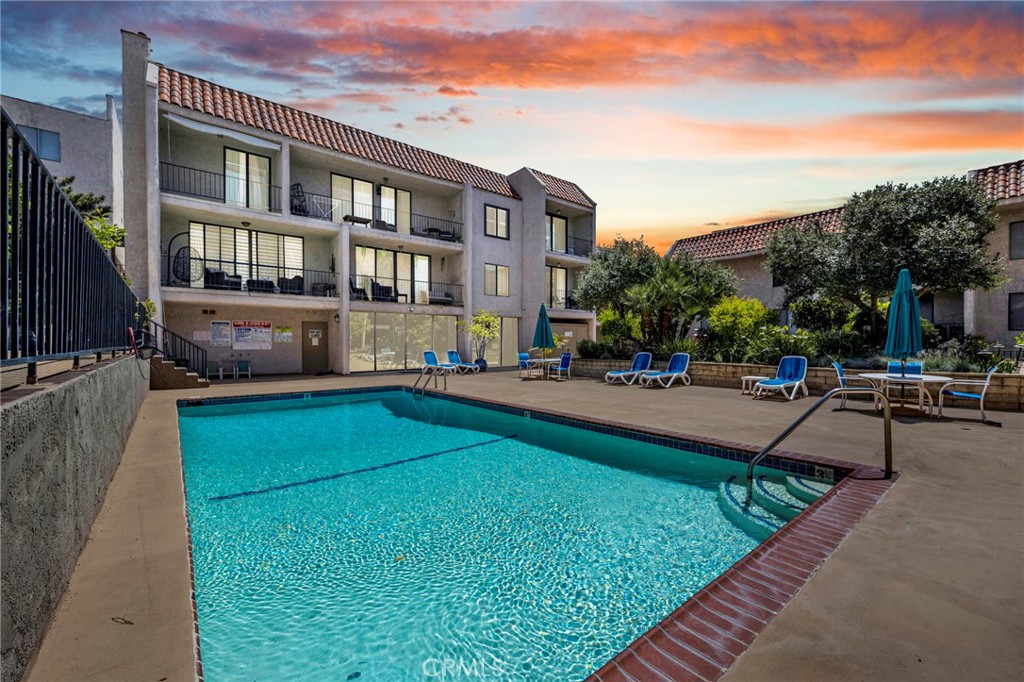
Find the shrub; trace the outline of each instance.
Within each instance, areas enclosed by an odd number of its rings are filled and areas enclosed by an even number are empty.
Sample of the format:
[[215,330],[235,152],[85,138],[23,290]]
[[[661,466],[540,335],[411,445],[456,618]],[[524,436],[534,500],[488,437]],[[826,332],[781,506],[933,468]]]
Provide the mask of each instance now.
[[743,361],[748,354],[748,348],[763,328],[776,327],[776,315],[760,301],[752,298],[741,298],[733,296],[725,299],[711,309],[708,316],[708,328],[700,337],[699,347],[701,359],[719,362],[734,362]]
[[790,334],[786,327],[775,326],[761,328],[750,340],[743,357],[743,361],[755,364],[775,365],[784,357],[790,355],[813,357],[815,353],[815,347],[810,335],[800,332]]
[[611,351],[611,345],[607,343],[599,342],[587,339],[582,339],[577,345],[577,352],[581,358],[588,359],[595,359],[600,358]]
[[866,339],[858,332],[836,329],[832,330],[822,331],[811,334],[817,354],[841,363],[850,358],[863,356],[867,351]]
[[676,353],[689,353],[693,359],[698,355],[699,348],[699,344],[696,339],[686,338],[681,339],[675,339],[664,342],[655,348],[655,356],[659,359],[667,359]]
[[850,308],[846,302],[840,300],[822,297],[818,298],[805,298],[794,301],[790,304],[793,324],[802,329],[812,332],[825,332],[842,330],[848,322],[850,315]]
[[640,337],[639,318],[629,313],[624,318],[609,310],[599,314],[600,331],[602,339],[608,343],[612,343],[620,339],[636,339]]
[[921,318],[922,346],[925,349],[933,349],[938,347],[942,339],[942,335],[939,329],[932,323],[925,318]]

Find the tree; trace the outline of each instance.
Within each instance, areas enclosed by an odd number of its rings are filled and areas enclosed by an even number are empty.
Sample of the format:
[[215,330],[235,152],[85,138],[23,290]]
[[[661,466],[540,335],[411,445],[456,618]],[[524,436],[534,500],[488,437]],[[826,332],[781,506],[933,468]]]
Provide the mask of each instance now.
[[114,247],[124,245],[125,229],[110,221],[110,206],[105,204],[106,199],[105,195],[98,195],[91,193],[79,193],[74,191],[73,186],[76,176],[69,176],[58,180],[58,186],[79,212],[94,235],[103,248],[108,251]]
[[75,176],[69,176],[58,180],[58,185],[61,190],[83,216],[94,213],[97,209],[105,213],[110,213],[110,206],[105,204],[106,199],[105,195],[98,195],[91,193],[79,193],[74,191],[73,184],[75,180]]
[[656,344],[685,337],[693,323],[700,317],[707,315],[708,311],[723,298],[736,292],[736,280],[731,271],[713,262],[696,258],[687,251],[674,259],[666,258],[661,261],[655,274],[646,281],[626,289],[625,296],[626,308],[640,318],[643,337],[647,343]]
[[474,345],[477,359],[484,358],[487,342],[499,338],[501,330],[501,319],[496,311],[479,310],[472,315],[469,325],[464,325],[463,321],[459,322],[460,326],[464,326]]
[[947,177],[912,186],[888,183],[852,197],[844,208],[839,232],[830,232],[814,221],[781,229],[768,242],[766,268],[785,283],[787,303],[814,294],[843,299],[870,315],[872,337],[878,337],[878,301],[891,293],[900,268],[909,267],[919,296],[934,290],[962,292],[968,289],[989,289],[1005,280],[999,258],[988,253],[986,238],[995,228],[994,202],[986,197],[980,184],[965,178]]
[[654,276],[659,267],[660,257],[654,249],[644,243],[642,238],[627,240],[617,236],[612,246],[597,249],[591,255],[589,264],[579,273],[573,295],[577,303],[584,308],[599,310],[610,307],[621,317],[625,316],[626,308],[623,292],[631,286],[642,283]]

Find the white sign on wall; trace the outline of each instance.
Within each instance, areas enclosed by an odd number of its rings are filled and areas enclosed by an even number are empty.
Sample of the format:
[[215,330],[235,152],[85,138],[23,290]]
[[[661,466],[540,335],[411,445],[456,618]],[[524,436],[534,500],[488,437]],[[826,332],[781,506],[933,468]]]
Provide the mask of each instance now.
[[289,326],[274,326],[274,336],[273,341],[276,343],[291,343],[293,340],[293,327]]
[[232,342],[231,321],[210,321],[210,345],[214,347],[230,347]]
[[270,350],[272,346],[272,337],[273,329],[270,321],[232,320],[232,349],[237,350]]

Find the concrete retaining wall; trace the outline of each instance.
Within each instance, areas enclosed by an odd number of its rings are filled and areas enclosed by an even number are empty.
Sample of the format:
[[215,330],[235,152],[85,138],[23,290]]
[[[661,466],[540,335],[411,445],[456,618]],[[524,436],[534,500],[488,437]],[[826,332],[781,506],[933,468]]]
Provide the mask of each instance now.
[[[742,376],[751,375],[774,376],[776,367],[746,364],[691,362],[688,372],[694,385],[734,388],[740,389]],[[986,409],[1013,411],[1024,411],[1024,374],[995,374],[986,395]],[[572,375],[602,379],[606,372],[617,369],[629,369],[629,360],[594,360],[573,358]],[[822,395],[828,390],[838,387],[837,375],[833,368],[810,367],[805,381],[812,395]],[[943,373],[941,375],[959,379],[984,380],[985,374],[961,373]],[[943,403],[956,407],[977,408],[977,401],[956,401]],[[881,370],[848,370],[847,375],[878,372]],[[930,390],[937,403],[938,386],[931,386]],[[665,362],[654,362],[654,368],[663,369]],[[974,389],[963,388],[969,392]]]
[[0,681],[17,682],[42,639],[53,612],[59,604],[93,522],[102,505],[108,485],[120,461],[127,439],[149,386],[134,358],[126,357],[100,364],[73,378],[6,405],[0,410],[0,439],[3,448],[0,469],[0,553],[2,557],[2,662]]

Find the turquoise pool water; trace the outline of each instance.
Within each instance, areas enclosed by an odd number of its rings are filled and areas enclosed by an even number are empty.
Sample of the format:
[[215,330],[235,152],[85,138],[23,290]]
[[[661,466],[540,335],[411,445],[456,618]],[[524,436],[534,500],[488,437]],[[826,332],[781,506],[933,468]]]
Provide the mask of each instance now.
[[396,393],[179,408],[179,422],[190,523],[203,664],[206,682],[310,680],[377,682],[470,679],[564,682],[583,679],[758,544],[720,514],[715,498],[720,483],[743,469],[735,463],[441,400]]

